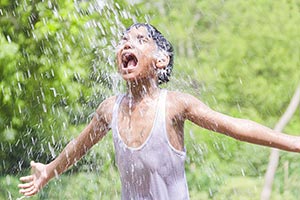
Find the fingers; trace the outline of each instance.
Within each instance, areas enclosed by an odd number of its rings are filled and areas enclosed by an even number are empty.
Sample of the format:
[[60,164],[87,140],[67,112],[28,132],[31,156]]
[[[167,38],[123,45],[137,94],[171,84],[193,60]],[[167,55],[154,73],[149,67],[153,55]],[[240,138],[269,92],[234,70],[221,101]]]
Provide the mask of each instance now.
[[30,196],[35,194],[38,191],[35,188],[33,181],[33,176],[25,176],[27,177],[22,177],[19,179],[23,182],[27,182],[23,184],[19,184],[18,187],[20,188],[19,192],[24,195],[26,196]]
[[27,176],[25,176],[20,178],[20,181],[24,182],[28,182],[33,181],[34,177],[31,175]]
[[20,184],[17,186],[20,188],[25,189],[29,188],[33,186],[33,182],[28,182],[30,183]]
[[36,168],[37,164],[36,162],[32,161],[30,163],[31,168],[34,169]]
[[35,194],[39,191],[35,186],[36,185],[32,185],[31,187],[24,189],[19,190],[19,192],[25,196],[31,196]]
[[[28,175],[30,176],[25,176],[20,178],[20,181],[24,182],[28,182],[33,181],[34,178],[33,175]],[[33,161],[31,161],[30,164],[32,168],[35,168],[36,167],[36,163]]]
[[36,194],[37,192],[38,194],[39,189],[38,191],[35,187],[33,190],[29,192],[23,193],[24,196],[32,196]]
[[19,190],[19,192],[25,196],[31,196],[35,194],[39,191],[38,186],[37,188],[33,181],[33,176],[27,176],[25,177],[21,177],[20,180],[24,182],[25,182],[27,183],[19,184],[18,187],[22,189]]
[[[34,183],[34,175],[28,175],[30,176],[25,176],[20,178],[20,181],[24,182],[23,184],[19,184],[18,187],[20,188],[19,192],[25,196],[31,196],[37,193],[38,193],[39,189],[38,188]],[[32,169],[35,170],[37,163],[36,163],[33,161],[31,161],[30,164]]]

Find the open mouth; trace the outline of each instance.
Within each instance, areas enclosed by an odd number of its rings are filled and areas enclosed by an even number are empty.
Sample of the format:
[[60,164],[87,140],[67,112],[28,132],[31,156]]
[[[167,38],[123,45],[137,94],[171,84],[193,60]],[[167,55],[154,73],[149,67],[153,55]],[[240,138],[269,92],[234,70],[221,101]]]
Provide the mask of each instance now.
[[133,53],[124,53],[122,56],[122,67],[125,69],[132,68],[136,67],[136,66],[138,62],[137,58],[136,57]]

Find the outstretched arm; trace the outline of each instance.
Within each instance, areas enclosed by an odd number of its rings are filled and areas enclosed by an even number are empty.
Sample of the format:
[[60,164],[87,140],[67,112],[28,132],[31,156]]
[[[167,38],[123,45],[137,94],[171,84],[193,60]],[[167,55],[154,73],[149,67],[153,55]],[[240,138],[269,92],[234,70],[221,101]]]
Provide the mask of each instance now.
[[46,165],[39,163],[31,162],[32,172],[34,174],[27,176],[19,178],[24,184],[19,184],[20,192],[21,193],[26,196],[31,196],[35,194],[55,176],[57,176],[62,173],[81,158],[89,149],[101,139],[102,139],[109,129],[109,125],[111,120],[111,114],[114,97],[106,100],[100,105],[95,114],[93,118],[87,127],[81,132],[79,136],[70,142],[64,149],[57,158],[50,163]]
[[234,138],[239,140],[261,145],[272,147],[288,151],[300,152],[300,137],[285,134],[277,132],[271,129],[257,123],[249,120],[236,118],[228,116],[212,110],[196,98],[188,94],[184,101],[182,101],[185,107],[186,119],[187,119],[204,128],[227,135]]

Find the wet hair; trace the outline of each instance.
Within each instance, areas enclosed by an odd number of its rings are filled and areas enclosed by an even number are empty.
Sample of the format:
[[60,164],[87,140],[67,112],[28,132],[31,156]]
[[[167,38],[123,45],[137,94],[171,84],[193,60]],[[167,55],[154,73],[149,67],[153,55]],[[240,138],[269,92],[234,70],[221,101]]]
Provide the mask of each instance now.
[[165,68],[161,69],[157,69],[158,79],[158,83],[160,84],[168,82],[173,68],[174,56],[174,52],[172,44],[162,35],[160,31],[159,31],[153,26],[147,23],[135,23],[125,30],[128,31],[134,27],[137,28],[142,27],[146,27],[150,37],[154,40],[159,49],[167,53],[170,59],[168,64]]

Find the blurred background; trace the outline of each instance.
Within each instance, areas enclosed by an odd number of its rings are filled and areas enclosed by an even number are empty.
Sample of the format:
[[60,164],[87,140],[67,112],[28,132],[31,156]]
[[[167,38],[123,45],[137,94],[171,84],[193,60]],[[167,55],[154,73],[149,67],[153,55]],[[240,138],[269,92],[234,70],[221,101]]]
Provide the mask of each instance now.
[[[269,0],[209,0],[158,0],[154,1],[138,0],[74,0],[1,0],[0,7],[0,199],[22,199],[17,187],[19,177],[30,173],[29,164],[31,160],[38,162],[47,163],[54,159],[68,142],[79,134],[89,121],[98,105],[107,97],[124,92],[124,85],[117,73],[115,65],[115,47],[124,29],[135,22],[147,22],[157,27],[175,48],[175,63],[171,81],[161,87],[191,93],[215,110],[236,117],[247,118],[273,128],[286,109],[300,80],[300,0],[273,1]],[[186,170],[191,199],[259,199],[263,186],[271,149],[251,144],[243,143],[219,134],[205,130],[187,122],[185,128],[185,143],[187,151]],[[114,159],[111,132],[103,140],[93,147],[85,157],[69,170],[57,179],[52,180],[40,193],[30,199],[120,199],[120,181]],[[281,151],[279,163],[272,188],[271,199],[298,199],[300,194],[300,158],[298,154]],[[284,130],[285,134],[300,135],[300,113],[299,107]]]

